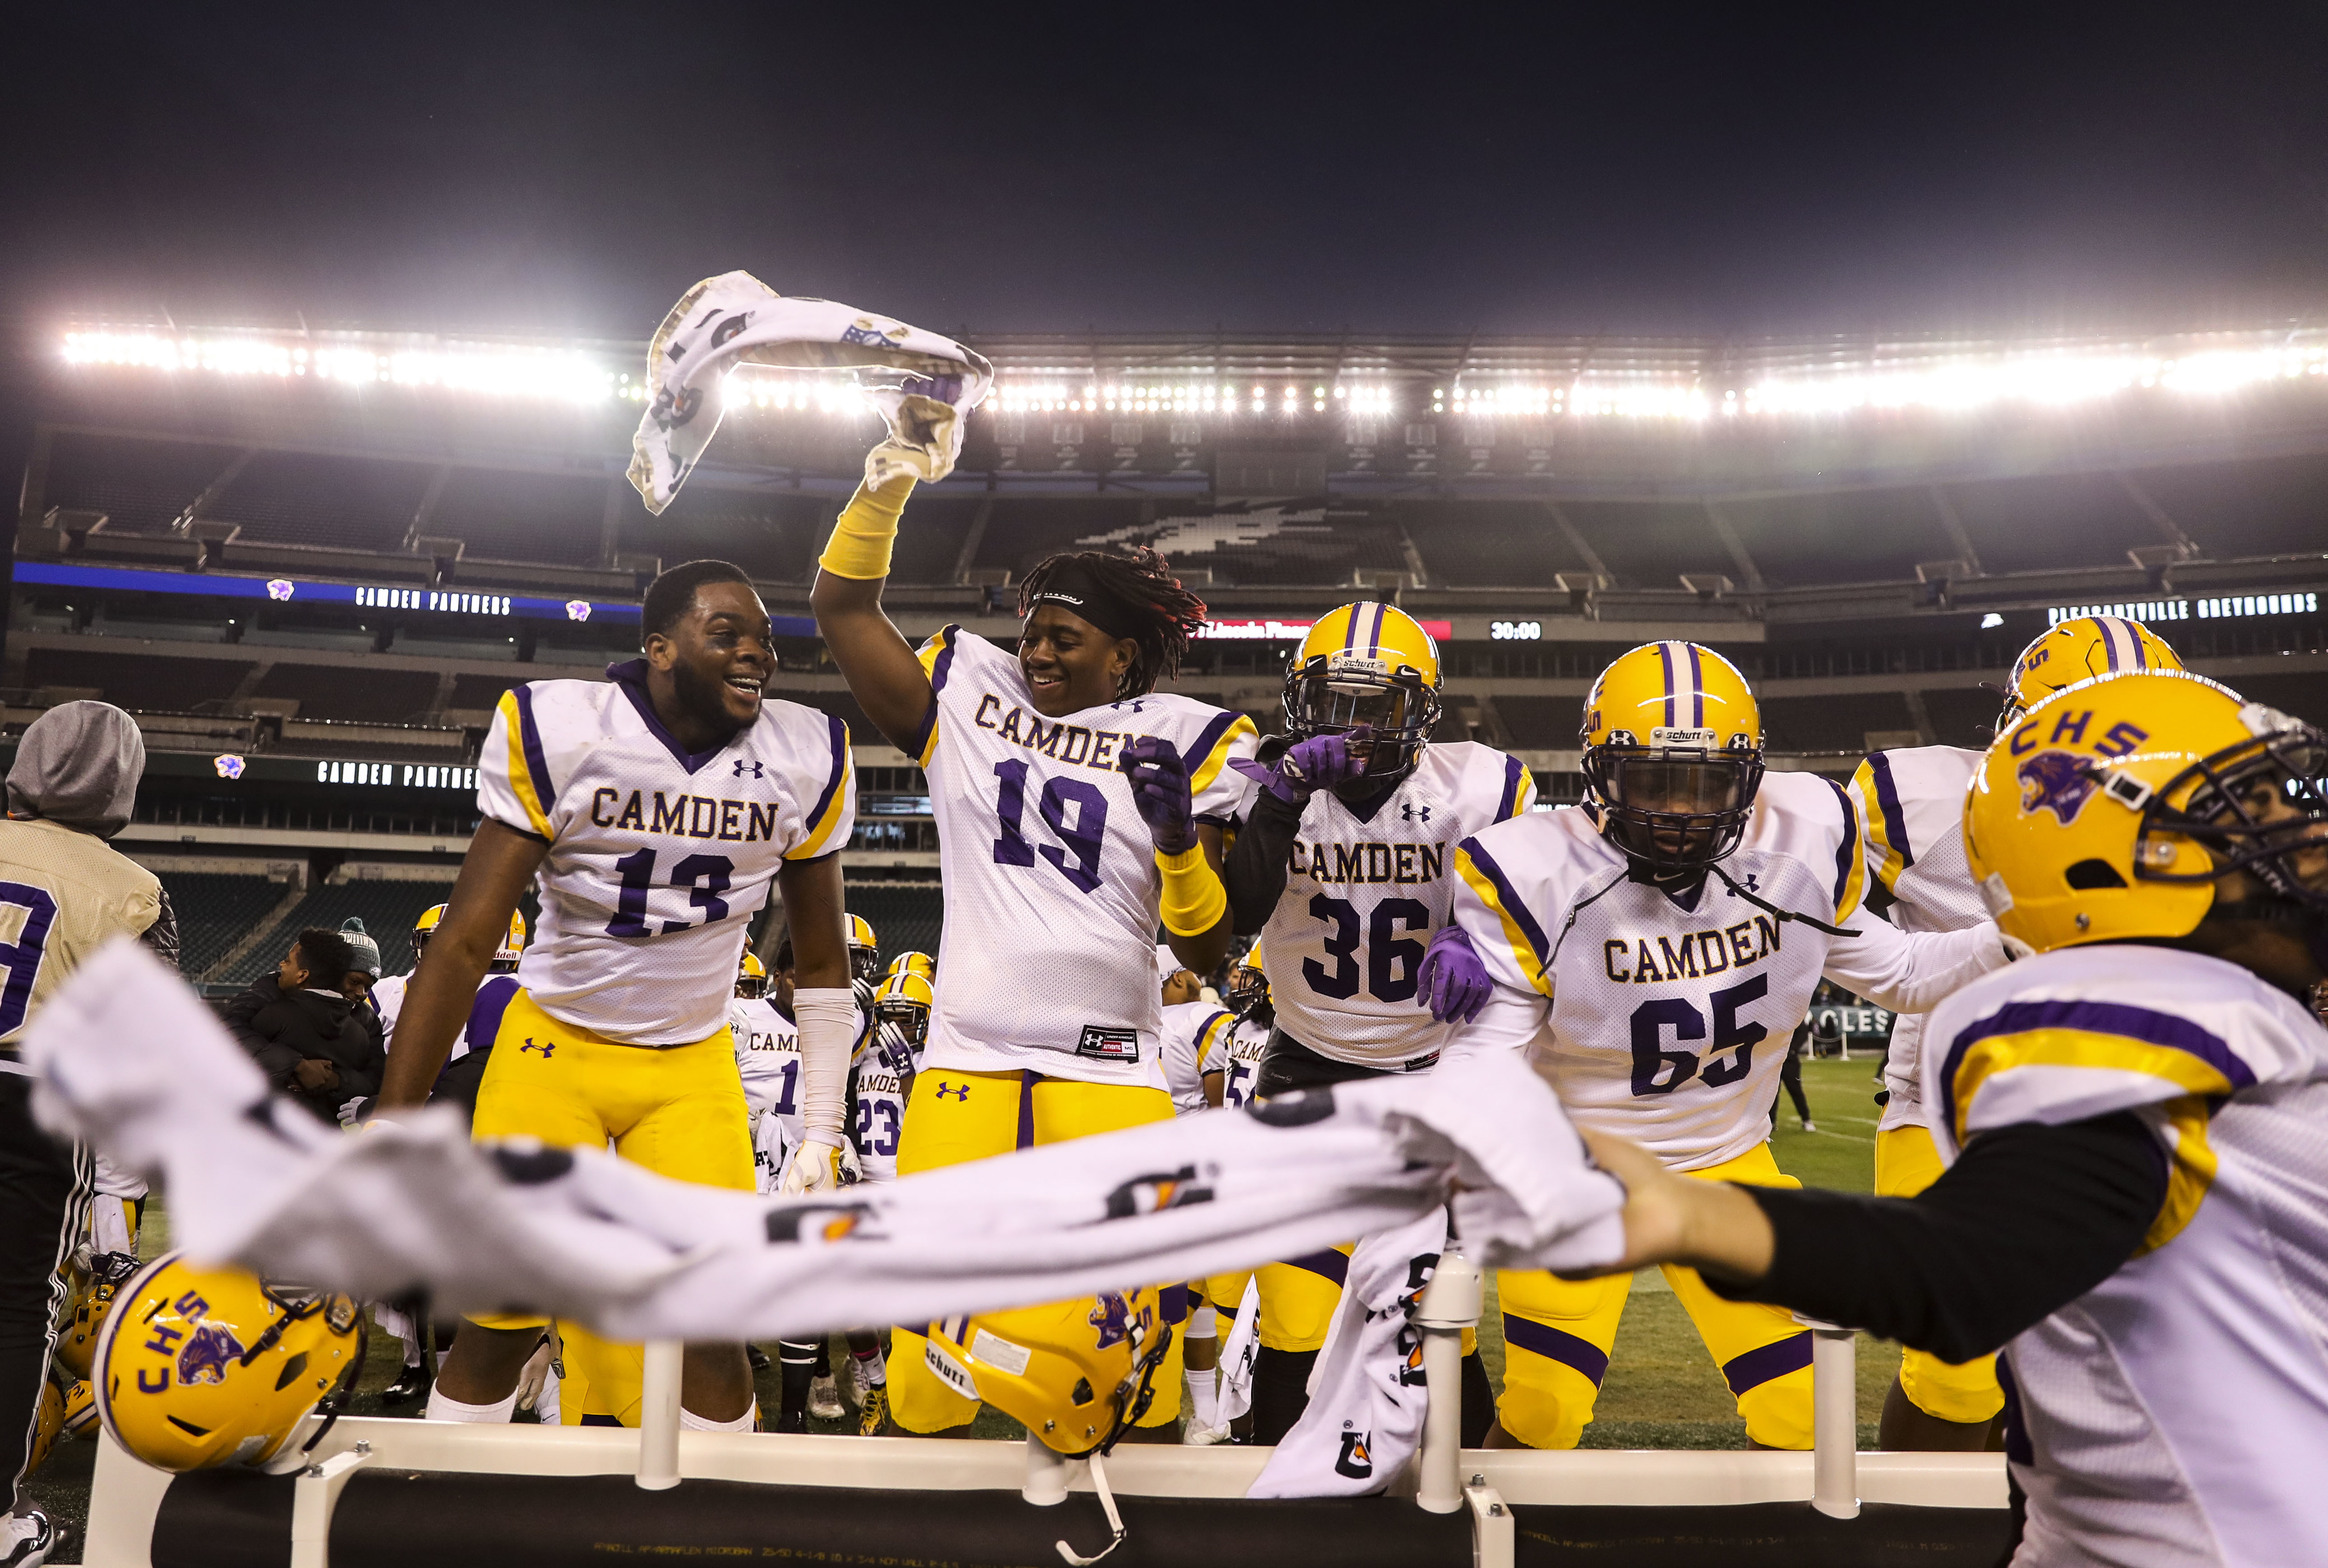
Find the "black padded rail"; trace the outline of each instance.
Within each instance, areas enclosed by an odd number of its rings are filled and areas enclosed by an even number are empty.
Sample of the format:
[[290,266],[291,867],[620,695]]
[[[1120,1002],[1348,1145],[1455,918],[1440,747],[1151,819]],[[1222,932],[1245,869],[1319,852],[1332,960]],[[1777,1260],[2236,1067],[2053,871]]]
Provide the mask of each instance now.
[[[1029,1568],[1057,1563],[1056,1539],[1089,1556],[1109,1535],[1096,1498],[1079,1492],[1060,1507],[1037,1509],[1009,1490],[927,1491],[793,1487],[693,1479],[663,1492],[640,1491],[627,1476],[550,1477],[373,1469],[351,1478],[334,1512],[329,1547],[333,1568],[578,1568],[620,1557],[708,1558],[922,1568]],[[1642,1568],[1988,1568],[2006,1556],[2014,1530],[2006,1512],[1870,1505],[1856,1521],[1830,1520],[1801,1503],[1727,1507],[1516,1507],[1517,1563],[1544,1568],[1604,1563]],[[1112,1568],[1331,1563],[1338,1568],[1464,1568],[1472,1559],[1469,1514],[1435,1516],[1388,1498],[1289,1501],[1122,1498],[1129,1538],[1108,1560]],[[154,1535],[154,1568],[216,1568],[288,1562],[292,1482],[243,1472],[212,1471],[178,1478],[164,1498]]]

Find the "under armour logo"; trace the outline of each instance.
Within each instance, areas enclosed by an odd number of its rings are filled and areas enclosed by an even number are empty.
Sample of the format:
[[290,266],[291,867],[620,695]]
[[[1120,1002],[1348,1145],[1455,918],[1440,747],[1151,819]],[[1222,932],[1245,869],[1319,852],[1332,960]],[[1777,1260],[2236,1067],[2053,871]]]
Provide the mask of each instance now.
[[764,775],[764,765],[758,761],[739,758],[733,761],[734,775],[739,778],[746,775],[747,770],[749,776],[758,779]]
[[1411,803],[1403,803],[1401,810],[1402,819],[1410,822],[1419,821],[1427,823],[1431,816],[1431,809],[1428,805],[1417,806]]
[[1758,875],[1749,870],[1737,880],[1745,892],[1751,893],[1759,890]]
[[555,1047],[555,1041],[538,1044],[529,1036],[521,1047],[521,1053],[538,1050],[547,1059],[552,1056]]
[[942,1100],[951,1092],[960,1102],[966,1103],[970,1085],[966,1083],[957,1084],[946,1083],[942,1081],[934,1094],[934,1098]]

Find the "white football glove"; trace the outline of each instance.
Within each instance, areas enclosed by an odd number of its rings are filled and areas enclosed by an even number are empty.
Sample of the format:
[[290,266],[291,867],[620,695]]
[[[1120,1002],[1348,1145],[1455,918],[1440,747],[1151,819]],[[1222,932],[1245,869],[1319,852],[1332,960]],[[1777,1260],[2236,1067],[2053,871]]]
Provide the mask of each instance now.
[[535,1408],[559,1359],[562,1347],[554,1327],[524,1364],[517,1387],[517,1408],[530,1410]]
[[862,1178],[861,1168],[854,1149],[845,1141],[838,1146],[818,1141],[813,1134],[796,1150],[784,1171],[779,1195],[792,1197],[834,1190],[859,1183]]

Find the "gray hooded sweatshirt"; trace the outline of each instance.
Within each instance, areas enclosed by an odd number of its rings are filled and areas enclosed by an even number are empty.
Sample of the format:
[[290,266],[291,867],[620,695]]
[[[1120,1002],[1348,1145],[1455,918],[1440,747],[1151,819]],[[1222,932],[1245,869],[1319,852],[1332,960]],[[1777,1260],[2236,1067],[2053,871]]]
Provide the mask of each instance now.
[[146,756],[142,736],[132,718],[122,709],[100,701],[75,700],[48,709],[25,730],[6,778],[7,807],[12,816],[44,819],[107,840],[129,822]]

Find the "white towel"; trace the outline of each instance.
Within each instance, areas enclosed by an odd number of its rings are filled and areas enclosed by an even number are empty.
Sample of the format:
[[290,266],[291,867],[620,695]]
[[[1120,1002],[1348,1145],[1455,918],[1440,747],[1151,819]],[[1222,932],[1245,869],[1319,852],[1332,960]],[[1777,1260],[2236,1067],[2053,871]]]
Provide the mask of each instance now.
[[1369,1495],[1385,1490],[1418,1450],[1429,1396],[1422,1357],[1422,1332],[1410,1322],[1447,1240],[1445,1211],[1426,1212],[1401,1227],[1365,1237],[1353,1251],[1344,1292],[1310,1378],[1308,1406],[1245,1494],[1254,1498]]
[[739,269],[704,280],[687,292],[666,316],[651,343],[647,374],[648,407],[635,433],[629,476],[652,513],[666,508],[713,437],[723,414],[727,373],[742,362],[805,370],[850,369],[886,419],[889,434],[866,457],[865,480],[877,489],[901,474],[933,482],[950,474],[961,450],[965,416],[990,390],[994,374],[988,360],[953,340],[836,302],[781,296]]
[[1499,1056],[1420,1075],[1279,1097],[1259,1113],[1213,1112],[917,1175],[875,1188],[782,1200],[672,1182],[596,1150],[545,1150],[525,1140],[474,1147],[450,1110],[352,1135],[324,1127],[277,1095],[174,972],[124,938],[91,958],[47,1005],[23,1041],[43,1124],[86,1140],[164,1188],[175,1237],[190,1254],[376,1300],[427,1289],[443,1310],[541,1310],[620,1340],[798,1338],[852,1323],[917,1321],[1222,1272],[1402,1225],[1454,1198],[1456,1219],[1487,1266],[1593,1268],[1620,1253],[1622,1188],[1591,1166],[1549,1088],[1515,1057]]
[[1245,1415],[1251,1409],[1253,1379],[1257,1359],[1259,1299],[1257,1278],[1249,1276],[1229,1334],[1224,1339],[1219,1366],[1220,1379],[1216,1424],[1225,1428],[1235,1419]]

